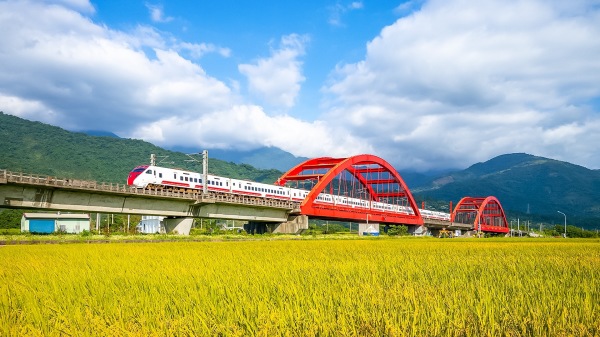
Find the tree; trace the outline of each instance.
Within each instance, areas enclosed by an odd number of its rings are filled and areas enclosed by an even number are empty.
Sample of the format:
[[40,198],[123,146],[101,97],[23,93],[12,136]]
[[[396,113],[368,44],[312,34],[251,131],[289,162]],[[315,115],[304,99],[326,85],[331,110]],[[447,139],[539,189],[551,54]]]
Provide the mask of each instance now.
[[395,226],[390,226],[390,227],[387,232],[388,235],[391,236],[404,236],[408,235],[408,227],[403,225],[393,225]]
[[0,210],[0,229],[20,228],[21,224],[21,219],[23,215],[24,211],[23,210],[9,209]]

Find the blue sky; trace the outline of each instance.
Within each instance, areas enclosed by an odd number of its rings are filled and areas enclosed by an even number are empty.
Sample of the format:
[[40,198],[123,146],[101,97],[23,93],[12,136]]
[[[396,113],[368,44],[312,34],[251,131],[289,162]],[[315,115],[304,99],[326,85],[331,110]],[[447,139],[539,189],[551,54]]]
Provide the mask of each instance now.
[[111,130],[122,137],[143,139],[158,145],[243,150],[273,145],[298,156],[346,156],[362,153],[378,154],[400,169],[431,170],[466,167],[504,153],[523,152],[568,161],[592,168],[600,168],[600,13],[599,0],[515,0],[319,1],[176,1],[0,0],[0,111],[72,130]]

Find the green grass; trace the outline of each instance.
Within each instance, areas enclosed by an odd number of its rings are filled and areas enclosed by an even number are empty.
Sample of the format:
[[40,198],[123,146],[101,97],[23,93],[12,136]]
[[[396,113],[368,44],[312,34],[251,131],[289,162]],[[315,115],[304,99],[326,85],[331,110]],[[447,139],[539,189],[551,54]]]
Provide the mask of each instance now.
[[451,240],[391,238],[336,240],[326,239],[241,241],[38,245],[0,246],[0,336],[110,335],[115,336],[280,336],[549,336],[592,336],[600,334],[600,240],[455,239]]

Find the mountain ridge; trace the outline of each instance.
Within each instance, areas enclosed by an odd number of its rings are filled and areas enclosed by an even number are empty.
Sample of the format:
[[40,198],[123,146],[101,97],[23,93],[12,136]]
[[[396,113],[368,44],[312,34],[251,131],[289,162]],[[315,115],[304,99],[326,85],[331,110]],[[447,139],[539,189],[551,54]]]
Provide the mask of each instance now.
[[439,177],[414,189],[414,194],[421,197],[435,198],[446,200],[456,200],[458,195],[481,196],[494,195],[500,200],[505,210],[518,212],[526,214],[528,210],[540,215],[550,217],[556,217],[557,211],[562,211],[580,219],[597,219],[589,221],[597,223],[600,218],[600,170],[592,170],[579,165],[553,159],[522,153],[502,155],[481,163],[477,163],[464,170]]

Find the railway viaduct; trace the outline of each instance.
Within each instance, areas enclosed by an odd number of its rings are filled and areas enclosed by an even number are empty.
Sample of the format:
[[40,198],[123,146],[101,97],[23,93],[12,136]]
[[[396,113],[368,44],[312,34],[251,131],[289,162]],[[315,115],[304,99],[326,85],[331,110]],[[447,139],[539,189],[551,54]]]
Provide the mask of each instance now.
[[[311,180],[317,183],[303,202],[280,200],[225,193],[195,191],[191,193],[160,190],[141,190],[128,185],[71,179],[62,179],[48,176],[18,173],[0,170],[0,207],[76,212],[151,215],[165,216],[165,230],[188,235],[194,218],[241,220],[268,226],[269,230],[275,233],[297,233],[308,228],[308,217],[344,221],[365,222],[408,225],[411,232],[417,234],[425,231],[452,230],[475,230],[500,233],[508,232],[508,227],[499,201],[493,197],[481,198],[465,198],[456,206],[455,211],[444,220],[422,217],[411,194],[399,174],[380,158],[368,155],[346,158],[318,158],[309,160],[293,168],[281,177],[278,184],[294,180]],[[341,174],[349,174],[362,184],[354,190],[362,193],[369,187],[369,198],[374,201],[402,197],[412,208],[412,214],[402,216],[374,210],[354,210],[350,208],[320,209],[314,202],[317,195],[331,187],[331,182]],[[385,193],[377,190],[382,183],[388,186]],[[372,171],[366,173],[365,167],[370,167]]]

